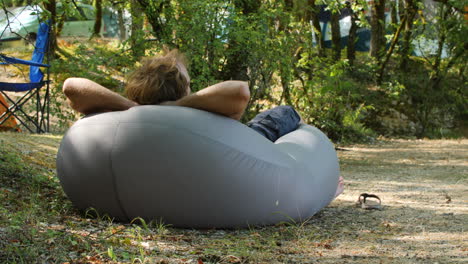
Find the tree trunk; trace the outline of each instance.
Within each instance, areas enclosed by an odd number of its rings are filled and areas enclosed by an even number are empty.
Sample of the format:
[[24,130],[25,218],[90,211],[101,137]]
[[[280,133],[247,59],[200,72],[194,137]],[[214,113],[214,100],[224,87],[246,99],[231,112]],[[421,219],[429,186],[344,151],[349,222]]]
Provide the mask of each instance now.
[[[165,26],[169,23],[170,16],[166,16],[164,21],[160,18],[165,9],[170,8],[171,4],[171,0],[162,0],[158,1],[148,0],[136,0],[141,6],[148,20],[152,27],[154,36],[156,37],[159,42],[166,44],[171,44],[169,38],[170,29]],[[141,17],[141,12],[140,14],[135,14]]]
[[284,98],[286,104],[289,105],[293,105],[293,103],[291,99],[290,85],[290,81],[284,78],[281,78],[281,82],[283,91],[280,100],[280,104],[283,98]]
[[143,28],[144,16],[142,16],[143,10],[141,6],[137,0],[132,0],[130,7],[130,11],[132,20],[131,27],[131,34],[129,40],[133,57],[137,60],[145,54],[145,48],[143,34]]
[[49,46],[49,53],[51,57],[55,57],[55,53],[58,48],[57,44],[56,35],[57,34],[56,29],[56,0],[49,0],[48,2],[44,2],[44,6],[47,11],[50,12],[50,19],[49,17],[50,23],[50,27]]
[[[437,52],[435,56],[435,60],[432,66],[432,69],[430,77],[431,87],[433,91],[438,90],[442,77],[441,63],[442,61],[442,54],[447,38],[447,32],[445,28],[444,28],[442,29],[441,29],[439,34]],[[440,16],[442,21],[445,21],[450,14],[450,7],[441,7],[440,12]]]
[[336,11],[332,11],[330,23],[331,25],[332,38],[332,42],[333,58],[335,62],[339,61],[341,57],[341,40],[340,27],[339,20],[340,14]]
[[[234,40],[229,40],[229,46],[227,49],[228,52],[227,61],[224,72],[222,73],[223,79],[228,80],[242,80],[246,81],[249,80],[248,69],[249,51],[244,49],[240,48],[242,44]],[[234,3],[236,8],[245,16],[258,12],[260,5],[260,1],[239,0],[235,0]]]
[[391,45],[385,57],[380,66],[380,68],[378,74],[377,84],[381,85],[383,80],[383,76],[385,71],[385,68],[388,63],[390,58],[397,43],[401,32],[403,28],[406,19],[405,17],[402,21],[402,22],[395,33],[392,39]]
[[102,6],[102,0],[95,0],[95,5],[96,13],[94,26],[93,33],[91,37],[91,38],[98,37],[98,38],[100,37],[102,21],[102,11],[103,13]]
[[[283,92],[282,93],[278,104],[282,104],[284,98],[284,100],[287,105],[292,105],[290,86],[292,77],[292,63],[285,65],[281,63],[279,69],[279,76],[281,80],[281,84]],[[291,38],[291,34],[289,26],[291,22],[290,19],[284,19],[278,18],[279,27],[278,31],[283,33],[286,37],[285,39],[289,39]],[[285,0],[284,13],[282,14],[286,17],[290,17],[290,14],[296,18],[300,14],[294,13],[295,4],[293,0]],[[285,54],[293,53],[289,55],[291,56],[286,55],[292,61],[295,59],[294,52],[289,49],[288,42],[289,41],[285,40],[284,43],[285,50]]]
[[405,7],[404,0],[398,0],[397,6],[398,6],[400,22],[404,17],[405,15],[404,9],[405,11]]
[[119,38],[120,42],[124,41],[126,38],[126,30],[124,18],[123,13],[123,9],[120,5],[117,10],[118,14],[118,18],[119,32]]
[[391,23],[393,24],[397,24],[400,19],[399,20],[398,14],[399,10],[398,3],[394,1],[391,1]]
[[385,38],[385,0],[375,0],[371,5],[371,30],[370,51],[370,55],[379,61],[384,52],[386,43]]
[[356,37],[358,27],[356,23],[356,22],[358,18],[357,13],[354,12],[351,7],[349,7],[351,15],[351,26],[349,31],[347,47],[347,58],[351,66],[355,64],[354,63],[356,56],[356,51],[355,47],[356,41],[357,35]]
[[416,0],[405,0],[405,14],[406,20],[403,33],[403,39],[400,52],[401,58],[400,67],[404,73],[406,71],[408,66],[409,56],[411,50],[412,32],[413,25],[416,14],[418,10]]
[[312,26],[314,30],[314,35],[316,40],[318,53],[319,56],[324,57],[326,56],[325,49],[325,43],[323,35],[321,29],[319,18],[318,19],[319,8],[321,8],[316,5],[316,0],[309,0],[309,21],[311,21]]

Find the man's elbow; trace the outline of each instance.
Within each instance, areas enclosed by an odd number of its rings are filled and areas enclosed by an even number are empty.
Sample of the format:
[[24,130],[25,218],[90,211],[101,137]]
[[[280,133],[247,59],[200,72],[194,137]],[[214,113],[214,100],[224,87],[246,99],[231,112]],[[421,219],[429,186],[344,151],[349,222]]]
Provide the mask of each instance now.
[[238,85],[235,99],[234,99],[236,107],[236,112],[241,112],[243,113],[248,104],[250,100],[250,91],[247,82],[239,81],[238,80]]
[[84,105],[80,103],[79,95],[78,86],[77,84],[78,80],[77,78],[69,78],[67,79],[66,79],[63,85],[62,90],[67,99],[68,100],[66,100],[70,107],[76,111],[77,111],[86,115],[89,110],[90,109],[86,109]]
[[228,116],[234,119],[239,120],[240,120],[250,100],[250,91],[247,82],[239,82],[238,90],[234,106],[233,113],[232,113]]
[[247,82],[240,82],[239,93],[239,100],[240,100],[246,104],[249,102],[250,98],[250,90]]
[[70,99],[71,98],[75,95],[76,95],[76,87],[75,82],[76,84],[76,78],[69,78],[67,79],[66,79],[63,85],[62,90],[66,97]]

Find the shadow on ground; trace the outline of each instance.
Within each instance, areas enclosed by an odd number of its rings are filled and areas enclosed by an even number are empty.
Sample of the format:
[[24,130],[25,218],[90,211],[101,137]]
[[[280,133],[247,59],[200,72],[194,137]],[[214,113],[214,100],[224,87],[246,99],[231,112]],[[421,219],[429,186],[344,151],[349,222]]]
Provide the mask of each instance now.
[[[201,230],[175,229],[160,222],[146,223],[137,225],[116,223],[104,217],[89,219],[79,214],[65,197],[55,177],[55,156],[61,137],[0,133],[1,153],[15,153],[6,158],[11,166],[0,166],[13,174],[0,177],[0,262],[87,262],[95,263],[104,262],[123,263],[134,262],[138,259],[148,263],[466,263],[468,259],[468,237],[465,230],[468,219],[467,183],[468,157],[468,140],[410,141],[401,140],[381,141],[374,145],[358,145],[345,147],[346,151],[339,151],[342,175],[346,182],[346,191],[328,206],[313,217],[303,223],[286,223],[270,227],[259,227],[237,230]],[[357,197],[364,192],[376,194],[382,199],[383,210],[365,210],[356,206]],[[16,165],[19,157],[28,164],[29,169],[24,170]]]

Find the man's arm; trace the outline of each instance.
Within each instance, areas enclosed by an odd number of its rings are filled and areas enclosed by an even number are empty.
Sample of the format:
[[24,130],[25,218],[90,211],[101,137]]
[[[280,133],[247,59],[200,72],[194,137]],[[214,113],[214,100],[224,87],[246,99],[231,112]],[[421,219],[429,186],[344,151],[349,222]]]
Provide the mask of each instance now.
[[64,82],[63,91],[67,98],[67,101],[73,109],[84,114],[88,114],[102,112],[126,110],[138,104],[90,80],[82,78],[69,78]]
[[175,105],[195,108],[219,114],[238,120],[241,118],[245,110],[250,99],[250,91],[247,83],[242,81],[225,81],[203,89],[197,92],[182,98],[176,101]]

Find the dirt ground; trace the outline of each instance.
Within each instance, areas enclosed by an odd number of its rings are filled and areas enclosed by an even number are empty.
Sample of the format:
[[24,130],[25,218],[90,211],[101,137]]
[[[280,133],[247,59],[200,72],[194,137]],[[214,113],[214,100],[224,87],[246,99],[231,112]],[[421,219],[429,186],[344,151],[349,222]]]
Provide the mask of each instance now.
[[[311,222],[324,228],[332,224],[336,230],[332,236],[334,240],[335,249],[323,251],[323,256],[331,259],[330,264],[337,258],[348,258],[355,260],[360,258],[375,259],[377,263],[387,260],[391,263],[468,263],[468,257],[468,140],[396,140],[380,142],[374,145],[360,145],[345,147],[343,151],[339,151],[342,173],[346,181],[345,192]],[[363,192],[375,194],[382,198],[383,211],[368,211],[354,207],[358,197]]]
[[[304,223],[291,226],[279,226],[241,230],[184,230],[161,226],[157,229],[141,231],[131,226],[118,223],[104,223],[84,218],[72,211],[67,215],[53,215],[50,221],[32,224],[24,221],[23,230],[33,229],[58,232],[54,239],[59,241],[59,236],[76,239],[78,245],[73,244],[61,251],[72,261],[96,263],[112,262],[119,263],[137,262],[133,256],[127,258],[124,254],[130,252],[146,263],[355,263],[468,263],[468,139],[455,140],[379,140],[375,144],[344,146],[338,151],[342,175],[345,179],[345,192],[316,215]],[[0,149],[8,144],[8,149],[17,150],[29,164],[51,171],[52,176],[55,169],[55,157],[61,136],[19,134],[15,133],[0,133]],[[58,254],[50,253],[53,247],[40,236],[32,235],[23,240],[13,236],[15,232],[8,231],[9,226],[0,226],[0,236],[10,237],[4,251],[0,246],[0,253],[9,251],[14,252],[36,247],[39,255],[60,261]],[[355,206],[360,193],[370,193],[380,196],[383,206],[382,210],[365,210]],[[24,80],[24,75],[13,71],[0,74],[0,81]],[[6,205],[12,202],[6,194],[15,188],[0,181],[0,191],[6,198],[0,202]],[[111,261],[108,248],[113,248],[117,257]],[[0,216],[4,223],[11,223],[10,218]],[[27,210],[31,218],[39,218]]]
[[[32,215],[37,219],[42,219],[39,224],[25,224],[22,229],[35,228],[41,231],[25,241],[6,231],[8,227],[3,228],[6,237],[20,245],[6,244],[5,252],[13,252],[23,244],[37,249],[41,257],[63,261],[59,254],[64,254],[70,263],[236,263],[468,263],[468,139],[456,140],[381,140],[371,145],[355,145],[342,147],[338,152],[342,175],[345,179],[345,192],[327,207],[304,223],[235,230],[187,230],[158,225],[145,230],[132,225],[87,219],[69,209],[59,215],[42,218]],[[31,166],[39,166],[49,171],[54,179],[55,157],[61,136],[33,135],[18,133],[0,133],[0,145],[11,150],[17,149]],[[370,193],[380,196],[383,206],[382,210],[365,210],[355,206],[360,193]],[[54,248],[41,236],[34,238],[39,233],[59,232],[53,239],[58,241],[62,238],[78,239],[79,243],[66,246],[67,240],[60,244],[64,249]],[[17,188],[3,185],[0,189]],[[48,247],[48,256],[43,250]],[[5,200],[6,205],[12,201]],[[58,197],[62,194],[51,194]]]

